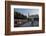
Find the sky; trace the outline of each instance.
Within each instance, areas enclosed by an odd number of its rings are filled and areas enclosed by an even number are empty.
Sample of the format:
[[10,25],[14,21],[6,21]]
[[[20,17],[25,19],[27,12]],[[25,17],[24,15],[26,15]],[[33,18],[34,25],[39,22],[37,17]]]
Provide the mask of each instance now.
[[30,15],[34,15],[39,14],[39,9],[32,9],[20,8],[14,8],[14,12],[15,11],[27,16],[28,18],[28,13]]

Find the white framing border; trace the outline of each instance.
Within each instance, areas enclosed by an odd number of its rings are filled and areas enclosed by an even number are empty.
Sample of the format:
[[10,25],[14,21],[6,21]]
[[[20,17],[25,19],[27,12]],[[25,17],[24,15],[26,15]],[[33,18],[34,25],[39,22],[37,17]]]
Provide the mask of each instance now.
[[[23,31],[34,30],[42,30],[42,7],[40,6],[28,6],[16,5],[11,5],[11,32],[16,31]],[[34,9],[39,9],[39,27],[17,27],[19,28],[16,27],[15,29],[14,24],[14,8],[23,8]],[[28,28],[28,29],[27,30],[27,28]]]

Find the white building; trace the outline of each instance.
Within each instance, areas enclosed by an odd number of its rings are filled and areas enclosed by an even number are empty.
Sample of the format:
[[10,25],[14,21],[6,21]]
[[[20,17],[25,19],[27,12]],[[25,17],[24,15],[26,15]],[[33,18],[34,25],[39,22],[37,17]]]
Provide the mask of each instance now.
[[39,18],[38,14],[34,15],[30,15],[28,12],[28,18],[32,20],[39,20]]

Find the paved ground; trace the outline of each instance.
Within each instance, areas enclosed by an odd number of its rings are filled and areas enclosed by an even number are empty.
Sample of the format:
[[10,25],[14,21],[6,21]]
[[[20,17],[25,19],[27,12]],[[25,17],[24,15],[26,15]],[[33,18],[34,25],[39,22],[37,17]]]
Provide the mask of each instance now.
[[23,27],[28,27],[32,25],[31,22],[28,22],[19,26]]
[[15,27],[32,27],[40,25],[39,24],[39,22],[37,21],[32,22],[34,23],[30,22],[29,22],[22,24],[16,25],[15,23]]

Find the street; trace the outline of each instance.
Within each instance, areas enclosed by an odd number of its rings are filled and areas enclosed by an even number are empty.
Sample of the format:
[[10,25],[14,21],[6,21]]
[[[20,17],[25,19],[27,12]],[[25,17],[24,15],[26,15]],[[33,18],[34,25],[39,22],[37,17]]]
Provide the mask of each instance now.
[[32,25],[31,22],[28,22],[19,26],[23,27],[30,27]]
[[34,23],[30,22],[27,22],[23,24],[20,24],[16,25],[15,23],[15,27],[34,27],[35,25],[35,27],[39,25],[39,22],[37,21],[32,22]]

